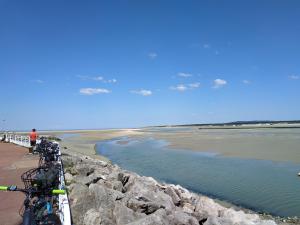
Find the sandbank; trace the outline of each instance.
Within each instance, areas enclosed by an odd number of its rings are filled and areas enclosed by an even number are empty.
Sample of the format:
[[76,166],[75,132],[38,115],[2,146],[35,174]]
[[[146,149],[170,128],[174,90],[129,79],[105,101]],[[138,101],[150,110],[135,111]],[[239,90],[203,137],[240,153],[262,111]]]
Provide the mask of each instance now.
[[166,140],[169,144],[169,148],[184,149],[205,152],[211,152],[218,153],[225,156],[255,159],[289,162],[300,163],[300,153],[299,149],[300,143],[300,129],[278,129],[280,128],[272,129],[271,128],[265,129],[249,129],[237,130],[205,129],[192,128],[182,131],[179,129],[177,132],[164,131],[164,129],[154,132],[145,130],[145,135],[160,139]]
[[121,129],[117,130],[81,130],[63,132],[61,131],[58,132],[56,131],[44,133],[47,134],[54,135],[58,136],[65,133],[72,134],[79,134],[77,135],[68,137],[62,139],[61,143],[61,147],[69,149],[73,151],[98,158],[105,161],[109,161],[108,159],[100,155],[96,154],[95,144],[100,141],[107,140],[119,137],[126,136],[130,137],[134,136],[141,135],[138,129]]

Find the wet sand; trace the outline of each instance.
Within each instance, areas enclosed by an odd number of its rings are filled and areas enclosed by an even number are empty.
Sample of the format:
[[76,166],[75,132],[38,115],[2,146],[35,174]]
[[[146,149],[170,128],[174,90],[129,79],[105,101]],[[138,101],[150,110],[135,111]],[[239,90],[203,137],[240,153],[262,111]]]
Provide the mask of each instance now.
[[179,149],[184,149],[196,151],[217,153],[226,156],[244,158],[300,163],[300,128],[291,129],[285,128],[267,128],[235,129],[198,129],[198,127],[178,127],[169,128],[154,128],[132,129],[110,130],[59,131],[48,132],[44,134],[56,135],[60,135],[64,133],[73,133],[78,135],[66,138],[63,140],[61,145],[73,151],[97,157],[107,161],[107,159],[98,155],[95,156],[95,144],[100,141],[124,136],[137,138],[144,137],[151,137],[169,142],[169,147]]
[[[129,137],[136,136],[141,135],[141,134],[138,129],[122,129],[118,130],[97,130],[89,131],[73,132],[69,131],[68,133],[75,133],[79,134],[77,136],[73,136],[66,138],[61,141],[61,147],[69,149],[73,151],[98,158],[105,161],[109,161],[108,159],[102,156],[96,154],[95,148],[95,144],[100,141],[105,140],[107,140],[119,137],[126,136],[131,136]],[[56,133],[50,133],[53,135],[58,134]]]
[[[24,187],[20,177],[22,173],[38,165],[38,156],[28,154],[28,149],[26,148],[11,144],[5,143],[0,143],[0,185],[4,186],[15,185],[19,187]],[[19,211],[23,203],[24,198],[24,194],[17,192],[8,192],[0,191],[0,202],[1,200],[0,209],[0,225],[19,225],[22,220],[21,216],[19,215]]]
[[300,129],[280,129],[278,128],[274,129],[270,128],[266,129],[245,129],[241,130],[215,129],[201,129],[193,128],[176,132],[175,127],[173,132],[169,130],[165,132],[163,129],[154,132],[145,130],[145,135],[160,139],[166,140],[171,148],[186,149],[197,151],[218,153],[227,156],[243,158],[267,160],[300,163]]

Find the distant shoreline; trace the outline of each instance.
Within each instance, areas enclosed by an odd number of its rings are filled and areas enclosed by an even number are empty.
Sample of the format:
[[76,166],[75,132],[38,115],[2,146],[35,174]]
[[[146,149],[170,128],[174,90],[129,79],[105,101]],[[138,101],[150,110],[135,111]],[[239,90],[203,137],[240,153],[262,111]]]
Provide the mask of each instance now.
[[299,126],[254,126],[250,127],[244,126],[245,127],[240,126],[234,127],[199,127],[198,129],[227,129],[295,129],[300,128],[300,124]]
[[[272,128],[300,128],[300,120],[256,120],[252,121],[239,121],[219,123],[202,123],[180,124],[175,124],[157,125],[137,127],[127,128],[85,128],[63,129],[38,129],[38,133],[83,133],[88,132],[109,131],[113,131],[111,132],[118,131],[135,130],[137,131],[142,129],[157,128],[168,128],[191,127],[198,127],[204,129],[229,129],[229,127],[233,129],[239,129]],[[27,134],[31,129],[26,130],[15,130],[11,132],[21,134]]]
[[240,121],[221,123],[212,123],[192,124],[186,124],[170,125],[150,126],[145,128],[168,128],[189,127],[197,127],[205,129],[218,128],[222,128],[226,129],[230,127],[230,128],[234,128],[238,129],[239,128],[243,129],[244,127],[255,128],[300,128],[300,120],[296,120],[276,121],[263,120],[261,121]]

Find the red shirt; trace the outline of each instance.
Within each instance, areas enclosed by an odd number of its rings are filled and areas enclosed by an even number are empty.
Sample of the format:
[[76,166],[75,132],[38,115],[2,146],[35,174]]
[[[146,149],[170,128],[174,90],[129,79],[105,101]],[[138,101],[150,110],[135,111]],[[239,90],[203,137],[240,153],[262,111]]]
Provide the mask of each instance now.
[[30,135],[30,140],[32,141],[36,141],[37,137],[37,133],[35,132],[31,132]]

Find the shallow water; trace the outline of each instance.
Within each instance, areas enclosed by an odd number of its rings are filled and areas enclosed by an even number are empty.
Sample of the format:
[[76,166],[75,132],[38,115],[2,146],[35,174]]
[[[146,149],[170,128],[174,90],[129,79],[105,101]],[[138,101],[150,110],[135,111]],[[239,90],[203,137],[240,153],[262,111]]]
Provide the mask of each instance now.
[[80,134],[75,133],[77,134],[71,133],[64,133],[60,135],[59,134],[59,138],[61,138],[63,140],[69,138],[76,137],[80,135]]
[[253,210],[266,212],[280,216],[300,216],[300,178],[296,175],[300,170],[300,164],[284,162],[275,162],[267,160],[262,160],[242,159],[230,157],[224,157],[220,155],[212,153],[207,153],[176,149],[168,149],[166,141],[149,138],[141,138],[137,139],[121,138],[97,143],[97,149],[98,153],[107,157],[113,162],[125,169],[134,171],[141,175],[150,176],[165,182],[179,184],[195,192],[201,193],[227,201]]

